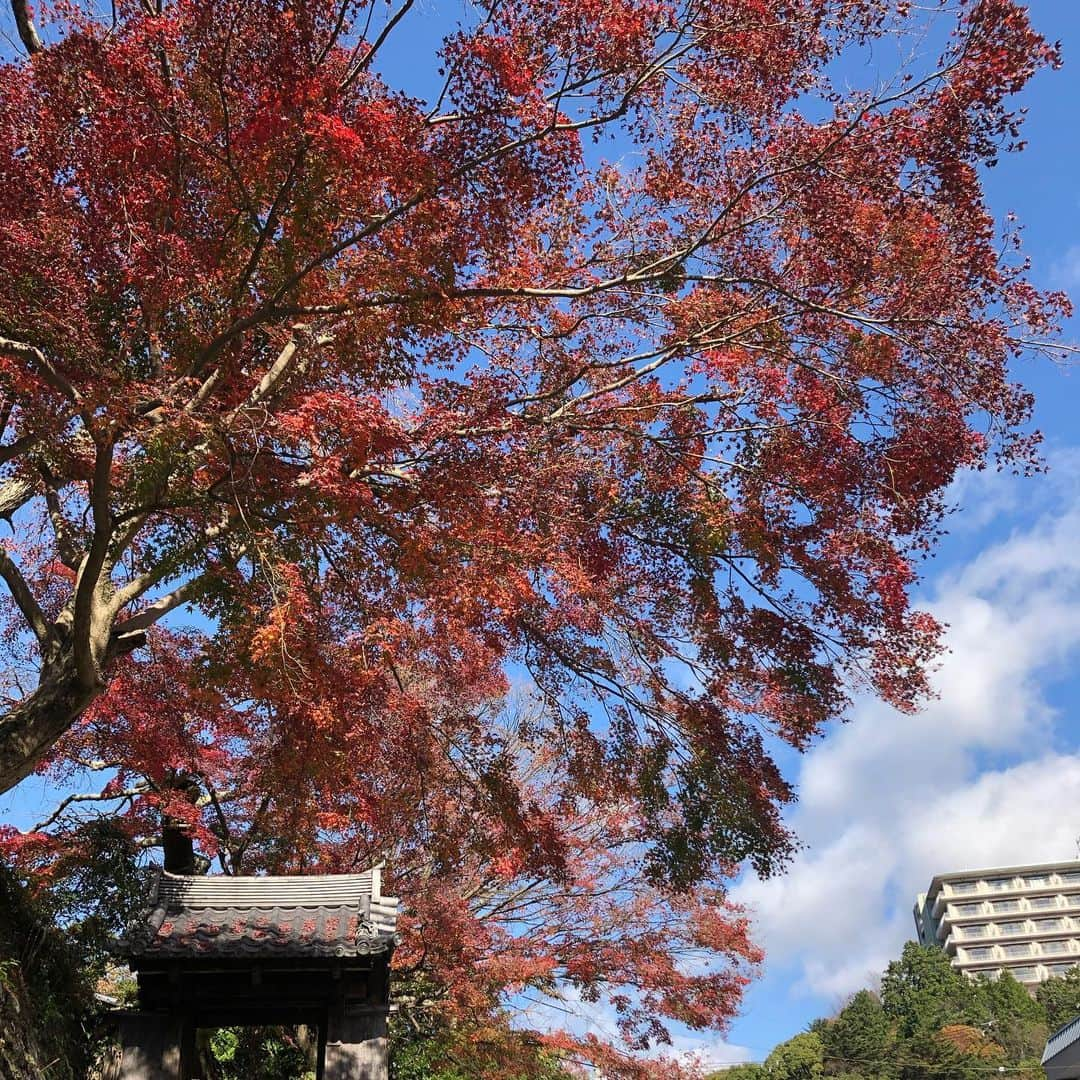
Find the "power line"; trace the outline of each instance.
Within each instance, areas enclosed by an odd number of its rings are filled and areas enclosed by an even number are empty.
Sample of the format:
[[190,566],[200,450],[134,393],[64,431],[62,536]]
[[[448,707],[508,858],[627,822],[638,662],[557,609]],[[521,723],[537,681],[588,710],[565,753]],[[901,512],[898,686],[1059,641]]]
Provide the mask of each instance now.
[[[1027,1072],[1032,1066],[1010,1065],[980,1065],[964,1063],[935,1063],[898,1059],[887,1059],[849,1058],[827,1054],[824,1060],[845,1065],[878,1066],[897,1066],[917,1068],[930,1072],[941,1072],[955,1070],[960,1064],[969,1071],[998,1075],[1006,1075]],[[718,1067],[723,1072],[744,1065],[764,1065],[766,1060],[751,1060]]]

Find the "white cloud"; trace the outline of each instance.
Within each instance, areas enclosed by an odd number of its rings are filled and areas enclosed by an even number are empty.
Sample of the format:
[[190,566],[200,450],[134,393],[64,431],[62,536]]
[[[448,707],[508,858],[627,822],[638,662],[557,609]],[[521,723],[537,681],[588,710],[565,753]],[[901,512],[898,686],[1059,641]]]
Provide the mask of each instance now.
[[[618,1045],[618,1019],[614,1009],[602,1001],[586,1002],[574,986],[563,986],[558,1000],[529,998],[522,1001],[521,1017],[523,1021],[542,1030],[562,1029],[578,1036],[592,1035],[602,1040]],[[704,1070],[751,1060],[751,1048],[727,1042],[714,1034],[698,1033],[683,1029],[673,1031],[670,1045],[657,1047],[645,1056],[661,1060],[673,1060],[685,1066],[695,1065]]]
[[910,847],[922,857],[928,869],[955,866],[994,866],[1017,861],[1018,853],[1024,861],[1041,862],[1074,857],[1080,826],[1080,756],[1051,753],[1006,769],[984,773],[973,782],[943,796],[916,816],[907,831]]
[[[911,905],[935,872],[1074,857],[1080,822],[1080,757],[1060,753],[1055,745],[1055,715],[1042,690],[1047,681],[1061,674],[1080,648],[1080,503],[1075,452],[1057,458],[1057,479],[1031,494],[1043,503],[1041,517],[1028,512],[1030,526],[989,547],[966,565],[940,577],[925,604],[948,625],[947,652],[934,679],[939,696],[916,716],[901,716],[875,700],[859,701],[849,722],[805,757],[799,777],[800,803],[791,820],[806,846],[786,875],[765,883],[749,877],[734,890],[734,898],[750,906],[769,966],[797,968],[797,988],[837,999],[870,982],[912,933]],[[982,477],[957,493],[968,498],[983,487],[996,514],[1022,507],[1011,493],[998,498]]]
[[1059,257],[1050,264],[1049,277],[1052,287],[1067,289],[1075,288],[1080,286],[1080,245],[1072,245]]
[[753,1060],[753,1054],[748,1047],[728,1043],[718,1039],[693,1035],[673,1035],[671,1048],[657,1056],[672,1058],[684,1066],[694,1064],[704,1070],[713,1070],[725,1065],[730,1065]]

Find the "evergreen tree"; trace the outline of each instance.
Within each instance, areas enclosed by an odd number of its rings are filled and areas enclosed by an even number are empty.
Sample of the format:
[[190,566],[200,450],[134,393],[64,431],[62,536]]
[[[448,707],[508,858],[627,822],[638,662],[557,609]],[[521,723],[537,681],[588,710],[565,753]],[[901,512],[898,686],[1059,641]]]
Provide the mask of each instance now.
[[1003,1063],[999,1049],[976,1028],[963,1024],[952,1024],[933,1031],[929,1027],[919,1029],[900,1046],[898,1075],[901,1080],[986,1080],[990,1069]]
[[818,1080],[825,1075],[824,1068],[824,1047],[820,1036],[814,1032],[806,1032],[797,1035],[776,1047],[765,1061],[764,1069],[766,1080]]
[[889,964],[881,983],[881,1001],[885,1014],[897,1024],[898,1035],[905,1038],[921,1033],[932,1034],[948,1024],[976,1022],[984,1017],[976,985],[953,969],[946,954],[938,949],[907,942],[900,959]]
[[1036,1000],[1045,1010],[1048,1027],[1051,1032],[1055,1031],[1080,1015],[1080,965],[1069,970],[1064,976],[1049,979],[1038,987],[1036,994]]
[[1048,1035],[1046,1008],[1006,971],[995,981],[981,981],[976,987],[987,1016],[983,1029],[1001,1047],[1004,1054],[1011,1062],[1037,1065]]
[[882,979],[880,997],[869,990],[857,992],[834,1018],[816,1020],[807,1031],[779,1045],[763,1064],[715,1074],[718,1080],[983,1080],[1001,1070],[1015,1080],[1044,1080],[1039,1062],[1048,1031],[1080,1015],[1080,967],[1040,986],[1034,997],[1007,972],[995,981],[973,981],[953,969],[945,952],[908,942],[898,960],[890,963]]
[[895,1038],[893,1022],[885,1012],[879,999],[871,991],[863,990],[856,993],[835,1019],[823,1025],[820,1032],[825,1049],[830,1075],[854,1077],[864,1074],[884,1079],[895,1075],[895,1070],[890,1063],[895,1057]]

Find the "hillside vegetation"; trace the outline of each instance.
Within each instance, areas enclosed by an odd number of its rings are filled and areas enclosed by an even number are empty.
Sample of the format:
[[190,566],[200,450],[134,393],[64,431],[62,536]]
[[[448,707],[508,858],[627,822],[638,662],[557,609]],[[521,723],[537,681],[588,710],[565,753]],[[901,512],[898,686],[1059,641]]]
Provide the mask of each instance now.
[[861,990],[835,1016],[814,1021],[808,1029],[776,1047],[761,1064],[743,1064],[714,1074],[714,1080],[964,1080],[976,1080],[996,1074],[1026,1080],[1044,1080],[1039,1063],[1048,1034],[1080,1014],[1080,967],[1040,985],[1034,998],[1007,973],[995,981],[972,981],[955,971],[943,951],[907,943],[900,958],[889,964],[882,978],[879,992]]

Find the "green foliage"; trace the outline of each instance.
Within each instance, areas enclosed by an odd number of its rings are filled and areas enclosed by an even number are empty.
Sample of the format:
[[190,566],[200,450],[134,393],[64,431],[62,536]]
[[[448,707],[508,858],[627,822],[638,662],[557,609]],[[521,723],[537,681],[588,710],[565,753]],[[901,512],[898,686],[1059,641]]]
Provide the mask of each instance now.
[[125,931],[146,899],[146,876],[138,862],[139,852],[130,835],[117,821],[108,817],[85,822],[72,836],[69,851],[52,866],[49,888],[42,898],[56,924],[64,927],[66,935],[81,956],[87,975],[96,979],[102,977],[109,963],[112,943]]
[[832,1018],[815,1020],[808,1031],[778,1046],[761,1065],[748,1065],[714,1074],[715,1080],[958,1080],[984,1080],[1001,1069],[1015,1080],[1044,1080],[1039,1061],[1049,1033],[1080,1014],[1080,967],[1040,985],[1034,997],[1008,973],[993,981],[973,981],[953,970],[944,951],[908,943],[882,976],[880,997],[867,989],[859,992]]
[[138,867],[138,850],[122,827],[107,818],[86,822],[72,834],[67,852],[52,864],[47,884],[22,882],[5,864],[0,867],[0,1076],[27,1077],[42,1075],[54,1080],[82,1077],[92,1062],[108,1050],[94,990],[105,980],[107,993],[125,1001],[133,984],[126,976],[119,978],[110,958],[110,945],[145,899],[145,881]]
[[1049,979],[1038,987],[1036,999],[1045,1011],[1048,1027],[1051,1032],[1055,1031],[1080,1015],[1080,967],[1073,967],[1062,977]]
[[821,1039],[815,1032],[807,1032],[798,1035],[776,1047],[765,1061],[764,1069],[766,1080],[817,1080],[824,1075],[824,1047]]
[[895,1076],[896,1072],[891,1063],[895,1056],[895,1033],[893,1021],[886,1013],[878,997],[869,991],[864,990],[857,993],[833,1021],[824,1023],[820,1034],[830,1066],[830,1075],[843,1076],[859,1076],[858,1072],[842,1072],[838,1070],[855,1068],[883,1079]]
[[1013,1063],[1038,1062],[1051,1029],[1048,1025],[1046,1008],[1037,998],[1033,998],[1024,987],[1006,972],[998,980],[979,983],[979,991],[987,1013],[984,1029],[1002,1049],[1005,1058]]
[[83,1075],[94,1056],[93,1022],[94,1018],[93,984],[87,974],[82,954],[53,922],[48,909],[23,886],[4,864],[0,863],[0,998],[0,1076],[21,1077],[49,1076],[50,1080],[75,1080]]
[[390,1080],[469,1080],[468,1075],[455,1059],[453,1031],[435,1009],[422,1006],[442,997],[440,987],[419,975],[398,978],[392,988],[392,995],[407,1007],[391,1015],[389,1022],[389,1064]]
[[[483,1039],[472,1038],[473,1032],[459,1030],[447,1023],[436,1009],[408,1009],[392,1014],[389,1027],[390,1061],[390,1080],[472,1080],[476,1077],[498,1074],[513,1080],[573,1080],[573,1076],[564,1069],[555,1055],[536,1044],[528,1032],[491,1029]],[[398,993],[414,1004],[433,988],[421,979],[412,978],[396,987]],[[506,1069],[506,1061],[514,1062],[509,1073]]]
[[811,1031],[799,1034],[776,1047],[762,1065],[751,1063],[739,1065],[713,1073],[709,1080],[817,1080],[824,1076],[824,1047],[821,1039],[816,1032]]
[[452,1062],[448,1055],[451,1051],[445,1038],[402,1038],[399,1030],[397,1039],[391,1039],[390,1080],[469,1080],[466,1074]]
[[206,1080],[314,1080],[317,1034],[304,1028],[292,1030],[274,1026],[221,1027],[208,1034],[200,1048]]
[[881,1002],[885,1013],[897,1026],[898,1035],[907,1038],[919,1033],[936,1032],[948,1024],[967,1023],[978,1020],[981,1009],[976,985],[953,968],[943,950],[907,942],[900,959],[889,964],[881,982]]
[[1000,1065],[1001,1059],[992,1043],[982,1037],[978,1030],[965,1024],[946,1025],[944,1030],[935,1032],[925,1029],[917,1031],[903,1046],[904,1054],[898,1073],[901,1080],[985,1080],[989,1067]]

